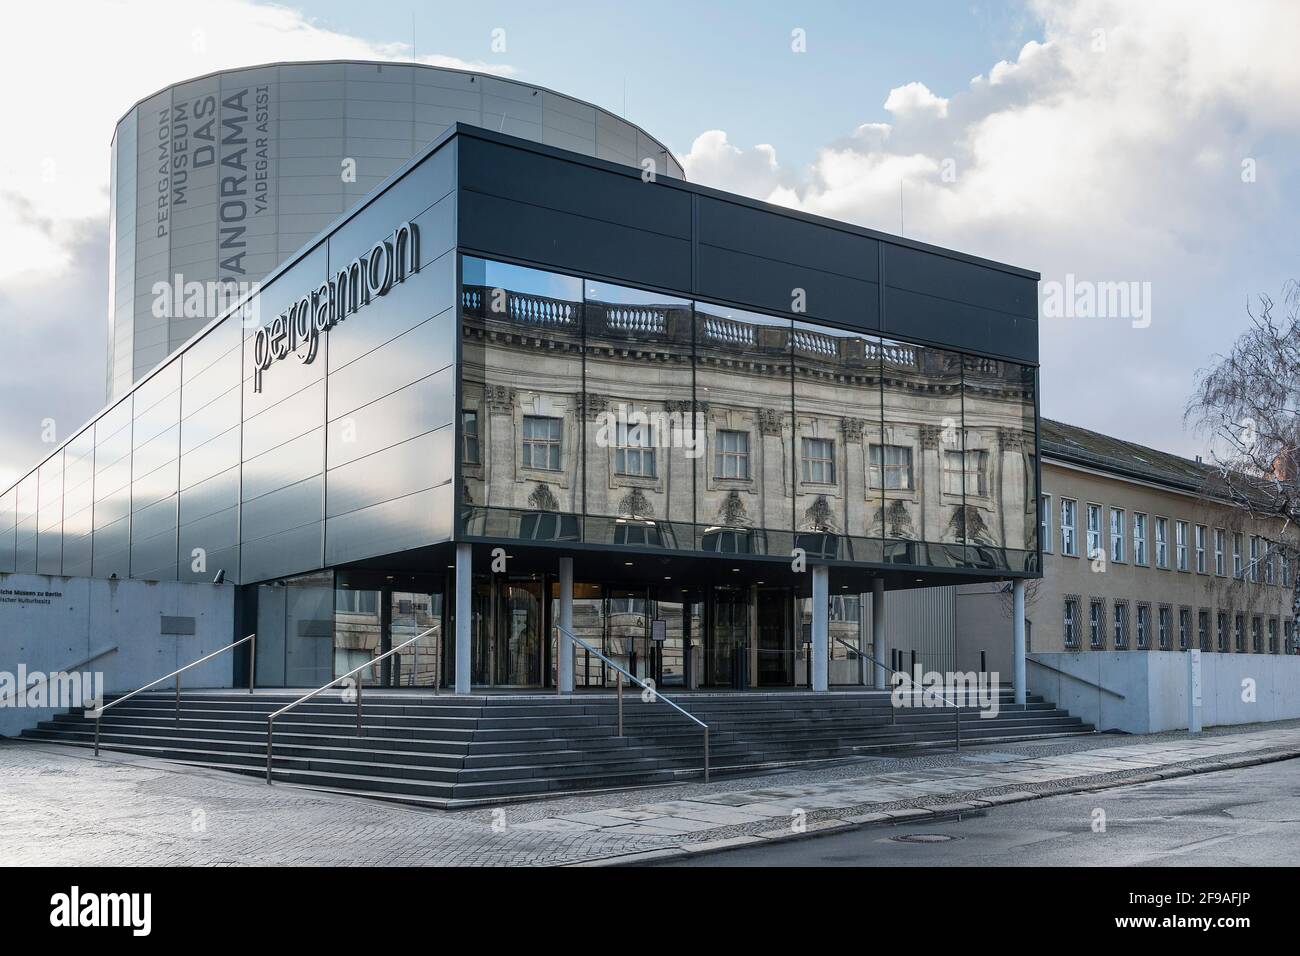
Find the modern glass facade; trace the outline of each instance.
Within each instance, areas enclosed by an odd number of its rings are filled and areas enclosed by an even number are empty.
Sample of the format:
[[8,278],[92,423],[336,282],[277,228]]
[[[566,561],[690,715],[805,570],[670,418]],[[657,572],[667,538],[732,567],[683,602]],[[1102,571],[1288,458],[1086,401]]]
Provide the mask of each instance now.
[[797,547],[812,560],[1024,572],[1036,571],[1035,368],[1009,362],[489,260],[466,256],[461,264],[462,517],[468,537],[790,559]]
[[[0,497],[0,571],[239,585],[239,628],[258,630],[257,682],[267,686],[316,686],[427,630],[420,643],[362,678],[392,686],[553,686],[562,558],[573,561],[575,633],[618,663],[670,687],[801,687],[818,678],[813,652],[826,652],[830,684],[863,681],[871,579],[899,588],[1037,575],[1036,332],[1029,274],[670,181],[644,182],[634,169],[459,125],[275,271],[257,293],[200,332]],[[578,652],[576,686],[604,686],[613,676],[597,657]],[[831,588],[828,608],[815,607],[808,570]],[[793,284],[810,307],[785,312]]]
[[[455,315],[454,174],[450,151],[414,170],[380,199],[310,247],[273,277],[254,298],[197,336],[0,498],[0,571],[196,582],[258,582],[449,540],[451,529]],[[325,334],[315,355],[291,350],[258,378],[254,352],[255,333],[408,220],[418,235],[419,270]]]

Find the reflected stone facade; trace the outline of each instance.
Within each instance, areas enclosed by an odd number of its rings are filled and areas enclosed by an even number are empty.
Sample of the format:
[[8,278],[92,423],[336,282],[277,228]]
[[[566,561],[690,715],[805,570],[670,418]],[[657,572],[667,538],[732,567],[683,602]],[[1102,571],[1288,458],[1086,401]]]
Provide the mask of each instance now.
[[1032,572],[1035,553],[1034,368],[1012,363],[494,262],[465,258],[462,299],[462,498],[471,532],[485,537],[596,543],[749,555],[789,555],[796,546],[815,559]]
[[118,123],[112,144],[110,202],[110,288],[107,399],[115,399],[223,311],[221,305],[259,281],[456,122],[470,124],[638,168],[649,159],[658,174],[682,178],[682,168],[665,146],[636,126],[598,107],[538,87],[482,74],[409,63],[309,62],[278,64],[212,74],[166,88],[136,104]]

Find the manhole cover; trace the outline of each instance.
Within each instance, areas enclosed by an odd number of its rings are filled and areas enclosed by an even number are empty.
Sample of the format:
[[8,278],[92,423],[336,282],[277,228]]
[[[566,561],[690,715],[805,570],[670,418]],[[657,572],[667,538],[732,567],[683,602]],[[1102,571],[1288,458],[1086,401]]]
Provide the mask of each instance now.
[[928,844],[955,841],[962,838],[946,834],[907,834],[905,835],[890,837],[889,839],[894,842],[914,844]]

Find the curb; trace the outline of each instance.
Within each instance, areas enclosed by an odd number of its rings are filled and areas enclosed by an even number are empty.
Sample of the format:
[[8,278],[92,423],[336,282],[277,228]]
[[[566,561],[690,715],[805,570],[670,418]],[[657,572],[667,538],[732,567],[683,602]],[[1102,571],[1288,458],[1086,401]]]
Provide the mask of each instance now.
[[1003,805],[1076,793],[1096,792],[1163,780],[1267,764],[1300,757],[1300,747],[1258,754],[1222,758],[1192,767],[1171,766],[1157,771],[1150,771],[1115,781],[1101,781],[1065,787],[1047,792],[1018,790],[951,803],[940,803],[831,818],[808,823],[802,831],[780,828],[758,833],[570,863],[565,865],[583,867],[639,866],[671,859],[690,858],[764,844],[811,839],[835,833],[954,817]]

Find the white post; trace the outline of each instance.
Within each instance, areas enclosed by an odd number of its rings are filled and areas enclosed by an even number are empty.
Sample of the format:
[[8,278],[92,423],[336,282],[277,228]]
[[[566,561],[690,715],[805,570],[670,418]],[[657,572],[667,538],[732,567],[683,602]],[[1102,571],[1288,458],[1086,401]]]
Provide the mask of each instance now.
[[878,690],[886,690],[888,678],[886,637],[885,632],[884,582],[882,577],[875,577],[872,582],[872,654],[876,661],[874,668],[874,687]]
[[1025,623],[1025,579],[1016,579],[1013,584],[1013,679],[1016,705],[1026,704],[1026,646]]
[[823,692],[828,691],[829,614],[829,567],[822,565],[812,567],[812,690]]
[[1200,649],[1189,649],[1188,654],[1188,714],[1189,732],[1199,734],[1202,730],[1202,716],[1201,653]]
[[455,611],[456,625],[455,684],[454,690],[456,694],[469,694],[471,689],[472,621],[472,545],[465,543],[456,545],[455,572]]
[[573,559],[569,557],[560,557],[559,562],[559,624],[562,629],[557,636],[558,661],[557,666],[557,680],[559,693],[572,693],[574,689],[574,645],[567,635],[572,633],[573,623]]

